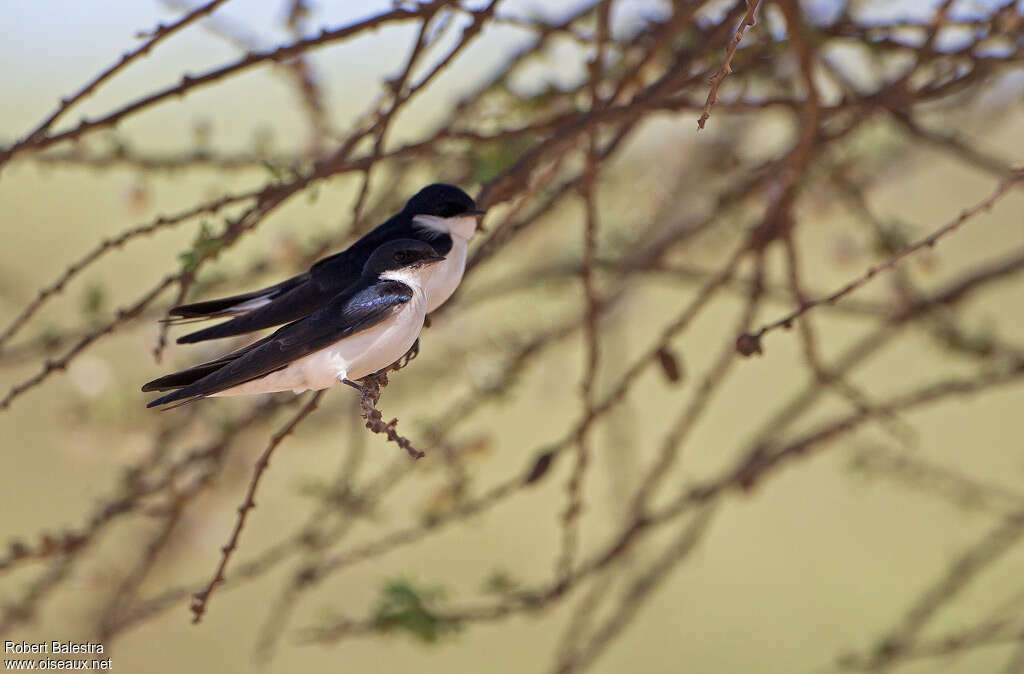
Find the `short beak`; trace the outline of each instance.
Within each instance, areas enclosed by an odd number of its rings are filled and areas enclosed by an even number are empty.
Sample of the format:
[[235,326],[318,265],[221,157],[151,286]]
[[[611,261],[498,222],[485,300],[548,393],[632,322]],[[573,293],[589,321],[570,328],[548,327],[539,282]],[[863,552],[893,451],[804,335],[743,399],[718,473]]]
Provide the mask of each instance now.
[[466,212],[467,216],[468,215],[478,216],[477,223],[477,231],[486,231],[481,222],[483,217],[487,211],[483,209],[474,209]]
[[425,264],[433,264],[437,263],[446,259],[446,257],[442,255],[435,255],[425,258],[424,261]]

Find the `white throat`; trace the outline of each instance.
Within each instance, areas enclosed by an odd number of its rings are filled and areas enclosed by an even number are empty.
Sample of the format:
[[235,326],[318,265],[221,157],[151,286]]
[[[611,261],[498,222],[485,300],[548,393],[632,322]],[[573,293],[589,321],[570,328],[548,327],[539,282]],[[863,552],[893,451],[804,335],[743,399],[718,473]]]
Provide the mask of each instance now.
[[407,267],[395,270],[389,270],[381,273],[379,278],[389,280],[393,280],[406,284],[415,291],[424,291],[435,271],[436,265],[429,264],[412,267]]
[[463,215],[445,218],[431,215],[415,215],[412,223],[423,230],[439,234],[447,234],[467,241],[471,239],[477,228],[477,216],[471,215]]

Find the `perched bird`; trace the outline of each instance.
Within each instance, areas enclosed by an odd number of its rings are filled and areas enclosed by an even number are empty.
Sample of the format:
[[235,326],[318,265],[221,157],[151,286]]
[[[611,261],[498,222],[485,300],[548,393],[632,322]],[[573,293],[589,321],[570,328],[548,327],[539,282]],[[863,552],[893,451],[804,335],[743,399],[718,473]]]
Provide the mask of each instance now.
[[173,391],[148,403],[147,407],[179,402],[183,404],[208,396],[225,396],[287,391],[320,390],[343,382],[361,390],[356,381],[393,364],[410,349],[421,331],[429,302],[427,292],[445,259],[430,244],[412,239],[400,239],[380,245],[367,260],[358,279],[325,304],[307,316],[282,327],[270,335],[219,359],[153,380],[142,387],[143,391]]
[[368,258],[381,244],[400,239],[415,239],[430,243],[437,253],[446,257],[426,289],[427,313],[434,311],[450,297],[461,282],[466,262],[468,243],[478,228],[482,210],[477,209],[474,200],[459,188],[445,184],[431,184],[410,198],[401,211],[368,233],[343,251],[319,260],[306,272],[269,287],[252,292],[225,298],[177,306],[170,310],[171,315],[182,320],[235,316],[229,320],[178,338],[177,343],[191,343],[248,333],[299,319],[319,309],[358,279]]

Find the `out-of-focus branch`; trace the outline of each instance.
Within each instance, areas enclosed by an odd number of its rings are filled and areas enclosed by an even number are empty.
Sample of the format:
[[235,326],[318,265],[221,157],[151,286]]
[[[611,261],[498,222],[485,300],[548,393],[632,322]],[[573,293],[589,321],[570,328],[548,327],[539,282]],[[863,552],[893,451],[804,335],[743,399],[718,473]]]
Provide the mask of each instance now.
[[1016,169],[1013,174],[1002,181],[989,196],[963,211],[954,219],[925,237],[908,245],[881,264],[872,266],[862,275],[827,296],[805,301],[799,307],[780,319],[764,325],[753,333],[742,333],[737,339],[737,347],[744,356],[762,352],[760,342],[763,334],[782,327],[789,328],[795,320],[814,308],[824,304],[833,304],[870,281],[878,274],[894,267],[905,258],[925,248],[932,248],[945,236],[959,229],[968,221],[983,211],[987,211],[1013,188],[1024,180],[1024,169]]
[[[269,49],[261,39],[238,39],[235,23],[204,24],[245,52],[240,58],[123,102],[106,115],[60,132],[51,120],[0,157],[68,170],[117,168],[162,181],[161,170],[186,176],[228,171],[243,187],[220,199],[203,199],[102,241],[41,286],[0,334],[3,363],[17,378],[26,364],[36,373],[11,386],[0,407],[69,366],[107,337],[157,317],[163,303],[195,293],[243,291],[302,270],[387,218],[423,182],[456,182],[492,208],[488,233],[474,237],[463,287],[422,335],[425,357],[392,380],[417,395],[394,399],[438,461],[413,462],[396,455],[370,471],[364,424],[415,456],[423,454],[376,407],[382,380],[370,378],[342,410],[356,436],[333,475],[308,487],[313,507],[265,548],[239,560],[238,542],[271,455],[295,425],[334,422],[318,415],[303,421],[321,398],[275,397],[248,407],[195,406],[151,421],[151,447],[87,521],[54,533],[22,536],[0,558],[0,572],[35,573],[0,615],[0,629],[26,623],[97,553],[94,542],[128,519],[147,528],[100,601],[94,630],[105,643],[188,601],[198,622],[212,593],[282,582],[262,621],[256,655],[265,663],[325,584],[364,562],[389,567],[467,522],[504,517],[521,501],[550,498],[553,479],[565,485],[546,525],[557,530],[555,545],[536,551],[555,566],[539,580],[498,578],[485,597],[454,605],[411,584],[391,584],[380,606],[314,624],[304,634],[319,643],[400,631],[428,641],[461,627],[545,612],[546,620],[575,598],[552,666],[558,671],[585,671],[623,635],[712,527],[712,512],[875,423],[904,441],[918,430],[916,410],[1021,382],[1024,352],[1009,322],[979,330],[968,302],[1024,275],[1023,251],[973,256],[969,267],[927,286],[897,267],[1009,194],[1024,174],[1014,172],[988,197],[915,244],[873,204],[878,190],[934,147],[958,163],[1007,178],[999,159],[964,142],[1009,113],[987,99],[1020,66],[1020,15],[1009,2],[962,16],[946,1],[928,17],[879,19],[842,5],[829,20],[813,20],[798,1],[779,0],[758,39],[740,44],[761,8],[756,0],[736,0],[720,7],[675,2],[661,17],[632,16],[630,3],[592,1],[554,19],[514,16],[495,1],[468,7],[440,1],[409,5],[310,36],[311,4],[286,0],[280,18],[290,42]],[[313,143],[223,151],[202,141],[152,154],[124,132],[94,134],[203,86],[225,84],[263,64],[288,77]],[[113,312],[96,302],[45,331],[46,338],[11,343],[51,300],[137,238],[210,215],[190,248],[142,288],[127,287]],[[191,534],[185,524],[205,515],[203,494],[230,488],[224,459],[245,428],[270,434],[214,576],[164,584],[161,563]],[[346,128],[336,128],[311,51],[401,24],[409,38],[393,46],[400,58]],[[961,581],[939,580],[892,633],[899,648],[856,656],[854,664],[883,667],[1016,637],[1011,606],[938,643],[922,638],[922,626],[988,565],[960,563]],[[977,501],[981,517],[1017,517],[1017,493],[919,455],[860,453],[860,469],[951,500]],[[798,322],[791,373],[806,383],[792,394],[784,385],[727,415],[753,428],[737,446],[700,446],[732,392],[758,369],[736,368],[737,354],[759,352],[763,333]],[[354,190],[348,207],[331,195],[342,225],[316,240],[246,258],[237,245],[244,235],[293,215],[294,198],[337,182]],[[957,358],[956,372],[908,373],[900,394],[876,392],[869,360],[909,339],[922,339]],[[501,423],[522,423],[520,401],[542,397],[551,410],[531,447],[513,446]],[[503,31],[528,38],[482,75],[471,74],[484,36]],[[893,296],[862,302],[848,297],[883,270],[894,270]],[[868,272],[828,295],[816,270],[871,264]],[[600,470],[613,471],[614,517],[592,521]],[[700,111],[702,129],[713,109],[721,123],[712,134],[678,138],[673,122]],[[837,200],[856,218],[851,232],[837,234],[815,225]],[[751,332],[767,301],[797,306],[785,317]],[[307,402],[275,435],[267,427],[268,411]],[[430,96],[439,120],[432,127],[405,123]],[[768,119],[789,125],[767,152],[757,138]],[[223,253],[246,270],[229,280],[210,269]],[[833,353],[832,326],[851,324],[854,342]],[[828,416],[815,408],[835,392],[848,404]],[[437,94],[443,79],[458,81],[458,101]],[[565,385],[566,362],[583,362],[576,384]],[[408,502],[412,486],[429,488],[426,505]],[[716,473],[697,473],[711,453],[723,460]],[[726,76],[738,95],[718,100]],[[564,68],[570,50],[586,68]],[[835,46],[865,44],[861,54]]]
[[98,75],[72,96],[62,99],[57,109],[21,140],[0,152],[0,169],[13,156],[20,151],[37,143],[52,126],[61,117],[74,105],[92,93],[101,85],[135,60],[146,55],[160,42],[197,20],[211,13],[227,0],[210,0],[183,15],[179,20],[169,24],[160,24],[146,36],[146,41],[135,49],[124,53],[116,63]]
[[726,49],[722,63],[719,69],[710,80],[710,87],[702,113],[697,122],[698,129],[703,130],[710,115],[712,108],[718,100],[718,90],[727,75],[732,73],[732,60],[747,28],[755,25],[755,14],[761,0],[747,0],[747,12],[741,21],[733,37]]
[[254,466],[254,471],[243,501],[238,510],[238,516],[230,538],[222,550],[221,559],[211,579],[205,588],[194,595],[190,609],[193,615],[192,623],[198,624],[206,610],[209,600],[217,585],[223,582],[226,568],[232,554],[236,549],[249,512],[256,506],[254,498],[260,481],[268,466],[272,454],[284,439],[311,413],[316,409],[323,394],[322,390],[314,393],[309,400],[287,424],[273,436]]
[[301,54],[310,49],[339,41],[386,23],[411,19],[422,15],[423,9],[412,11],[399,8],[372,17],[363,21],[333,30],[323,29],[317,37],[300,40],[268,51],[253,52],[230,64],[196,75],[184,75],[179,84],[171,86],[131,103],[95,120],[82,119],[78,125],[67,131],[46,135],[37,135],[30,140],[12,145],[0,151],[0,166],[14,156],[28,150],[40,150],[59,142],[74,139],[97,129],[113,127],[125,118],[168,98],[184,95],[199,87],[204,86],[267,61],[282,61]]

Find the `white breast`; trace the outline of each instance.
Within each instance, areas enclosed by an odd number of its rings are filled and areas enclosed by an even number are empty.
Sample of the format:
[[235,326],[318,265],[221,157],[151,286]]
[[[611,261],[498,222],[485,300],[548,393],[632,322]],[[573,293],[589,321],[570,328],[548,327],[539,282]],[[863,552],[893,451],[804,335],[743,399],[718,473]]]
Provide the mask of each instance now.
[[358,380],[390,365],[403,356],[412,346],[422,329],[427,303],[423,290],[417,287],[413,290],[413,297],[389,318],[373,327],[350,336],[328,347],[297,360],[282,369],[255,380],[228,389],[213,395],[228,396],[285,391],[321,390],[336,385],[343,379]]
[[445,260],[439,263],[426,287],[427,303],[427,313],[433,312],[450,298],[462,280],[466,264],[468,245],[467,240],[457,236],[452,236],[452,248],[447,254]]

